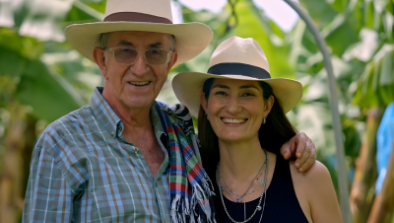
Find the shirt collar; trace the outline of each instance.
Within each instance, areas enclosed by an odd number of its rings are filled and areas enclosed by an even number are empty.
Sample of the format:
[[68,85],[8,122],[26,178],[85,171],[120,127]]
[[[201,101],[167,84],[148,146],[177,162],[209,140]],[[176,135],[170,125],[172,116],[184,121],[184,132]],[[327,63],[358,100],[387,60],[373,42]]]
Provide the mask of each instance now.
[[[108,129],[114,138],[123,131],[124,126],[121,120],[106,101],[102,95],[104,87],[97,87],[94,92],[89,104],[92,109],[94,115],[100,123],[100,124],[105,126],[105,129]],[[160,140],[162,134],[166,134],[161,123],[159,115],[155,105],[156,105],[156,101],[152,103],[150,112],[150,116],[154,130],[156,135]]]
[[123,129],[123,124],[120,119],[106,101],[102,95],[103,89],[105,88],[101,87],[97,87],[94,92],[89,104],[92,109],[92,111],[94,115],[97,119],[100,124],[105,126],[105,129],[107,129],[111,132],[111,136],[116,137],[117,130],[120,125]]

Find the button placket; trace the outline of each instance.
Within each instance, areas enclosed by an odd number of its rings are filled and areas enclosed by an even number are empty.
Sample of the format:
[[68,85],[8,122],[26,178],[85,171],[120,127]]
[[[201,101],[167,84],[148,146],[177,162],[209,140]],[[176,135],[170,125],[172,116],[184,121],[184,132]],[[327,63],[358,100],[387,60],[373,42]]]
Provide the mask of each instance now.
[[136,155],[137,154],[139,150],[137,149],[139,148],[134,147],[133,151]]

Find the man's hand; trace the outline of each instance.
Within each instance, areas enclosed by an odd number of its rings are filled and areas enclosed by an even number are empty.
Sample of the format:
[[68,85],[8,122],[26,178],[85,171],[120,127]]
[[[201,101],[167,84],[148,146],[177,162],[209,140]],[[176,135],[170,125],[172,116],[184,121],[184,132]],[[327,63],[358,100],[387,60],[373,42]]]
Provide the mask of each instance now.
[[296,157],[295,165],[299,172],[303,172],[311,168],[314,163],[316,159],[316,150],[315,146],[312,142],[311,139],[304,133],[302,132],[297,134],[287,142],[281,147],[280,151],[282,155],[286,160],[293,157]]

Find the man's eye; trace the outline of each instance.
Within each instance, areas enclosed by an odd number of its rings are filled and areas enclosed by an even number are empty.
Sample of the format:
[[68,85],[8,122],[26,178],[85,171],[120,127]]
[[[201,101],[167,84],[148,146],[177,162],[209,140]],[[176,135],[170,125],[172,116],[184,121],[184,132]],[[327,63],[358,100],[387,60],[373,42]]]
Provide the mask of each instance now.
[[120,50],[123,52],[130,52],[134,50],[128,48],[124,48]]
[[150,53],[153,54],[160,54],[159,50],[150,50]]

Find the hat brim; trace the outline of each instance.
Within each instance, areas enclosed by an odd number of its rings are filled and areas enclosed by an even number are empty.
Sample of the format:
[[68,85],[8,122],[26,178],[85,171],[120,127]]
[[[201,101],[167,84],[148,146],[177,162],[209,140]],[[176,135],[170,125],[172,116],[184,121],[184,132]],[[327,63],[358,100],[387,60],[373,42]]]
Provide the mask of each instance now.
[[200,98],[204,82],[209,78],[226,79],[246,80],[253,81],[263,81],[269,84],[272,88],[274,94],[284,113],[286,113],[296,106],[300,100],[303,92],[301,83],[295,80],[284,78],[261,79],[240,75],[219,75],[196,72],[182,72],[175,76],[172,81],[172,87],[176,96],[180,102],[186,106],[194,117],[198,117],[198,114],[200,106]]
[[207,26],[201,23],[169,24],[168,24],[133,22],[98,22],[94,23],[78,24],[71,25],[66,28],[65,33],[68,42],[79,52],[84,56],[93,61],[94,61],[93,55],[93,51],[95,47],[99,46],[99,37],[101,33],[104,33],[120,31],[139,31],[163,33],[174,35],[176,38],[176,49],[178,56],[175,66],[187,61],[193,58],[202,52],[209,44],[213,36],[211,29]]

